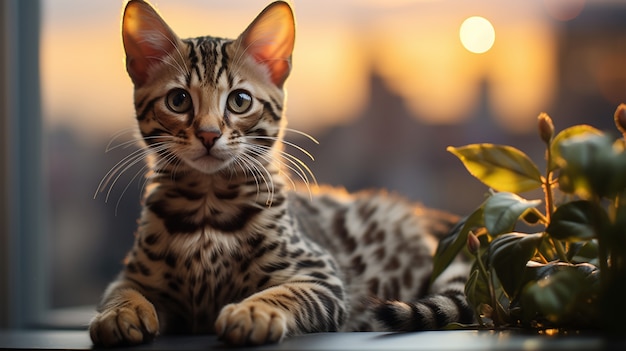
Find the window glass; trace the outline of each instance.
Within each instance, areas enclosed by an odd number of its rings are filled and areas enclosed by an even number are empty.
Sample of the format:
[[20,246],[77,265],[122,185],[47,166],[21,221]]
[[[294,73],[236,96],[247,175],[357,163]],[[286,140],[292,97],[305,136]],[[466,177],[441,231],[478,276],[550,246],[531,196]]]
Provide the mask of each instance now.
[[[612,129],[612,114],[619,102],[626,102],[626,6],[623,1],[597,0],[466,1],[462,0],[417,1],[403,0],[293,1],[294,6],[298,25],[292,75],[287,84],[290,127],[311,134],[321,142],[318,146],[290,132],[286,136],[309,150],[317,160],[308,162],[320,182],[344,186],[351,190],[381,186],[425,204],[465,215],[478,205],[487,189],[466,173],[457,159],[445,151],[446,147],[479,142],[510,144],[522,149],[539,162],[544,154],[535,129],[538,113],[549,112],[559,130],[577,123],[588,123],[602,129]],[[116,275],[133,238],[143,182],[143,164],[127,168],[123,160],[137,148],[133,143],[134,114],[132,106],[132,85],[125,72],[120,32],[121,1],[42,0],[41,71],[44,124],[44,152],[49,228],[51,308],[96,304],[107,283]],[[181,37],[207,35],[235,37],[263,7],[263,1],[241,0],[155,0],[158,10]],[[466,18],[479,15],[491,25],[460,29]],[[104,186],[98,186],[111,170],[115,171]]]

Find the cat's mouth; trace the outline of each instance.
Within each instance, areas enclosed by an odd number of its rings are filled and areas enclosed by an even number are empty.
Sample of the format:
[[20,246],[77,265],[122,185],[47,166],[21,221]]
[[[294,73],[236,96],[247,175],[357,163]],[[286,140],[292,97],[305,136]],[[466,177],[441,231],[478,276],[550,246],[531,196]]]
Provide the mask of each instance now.
[[229,160],[223,158],[212,154],[208,153],[191,159],[189,163],[190,163],[192,167],[204,173],[208,173],[209,174],[217,172],[224,168],[229,164]]

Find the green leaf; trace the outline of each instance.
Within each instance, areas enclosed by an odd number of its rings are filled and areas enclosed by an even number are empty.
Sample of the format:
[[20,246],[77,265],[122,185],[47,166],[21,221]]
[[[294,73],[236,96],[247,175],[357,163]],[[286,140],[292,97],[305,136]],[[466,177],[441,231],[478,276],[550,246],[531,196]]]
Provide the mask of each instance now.
[[501,235],[492,242],[489,248],[489,264],[495,271],[506,294],[512,299],[517,295],[517,291],[521,286],[522,278],[528,262],[535,254],[544,237],[540,233],[534,234],[511,233]]
[[504,233],[511,232],[514,228],[516,223],[525,213],[529,209],[537,206],[542,202],[539,200],[534,200],[530,201],[522,198],[515,194],[507,192],[501,192],[495,194],[486,200],[484,210],[484,223],[486,228],[490,235],[495,236]]
[[599,248],[597,239],[593,239],[588,241],[574,242],[569,245],[568,256],[568,260],[572,262],[582,262],[593,263],[598,260],[599,256]]
[[[586,264],[572,265],[559,262],[529,268],[528,272],[533,272],[535,276],[523,291],[521,300],[524,319],[528,321],[539,315],[553,322],[572,322],[571,318],[582,310],[597,309],[592,306],[584,306],[590,303],[591,298],[599,289],[599,271],[596,267]],[[583,318],[588,319],[591,313],[583,314]],[[588,321],[582,320],[576,322],[588,323]]]
[[461,147],[448,147],[447,150],[459,158],[470,173],[479,180],[488,186],[498,191],[516,193],[533,190],[539,188],[542,184],[541,175],[537,167],[526,154],[515,148],[508,146],[488,144],[473,144]]
[[550,170],[554,170],[558,168],[558,163],[561,156],[560,144],[565,140],[577,136],[583,135],[588,133],[598,135],[602,135],[601,131],[595,128],[588,125],[576,125],[569,128],[563,130],[555,136],[551,143],[550,148],[551,153],[552,157],[550,165]]
[[[502,305],[508,306],[510,301],[503,291],[497,277],[493,277],[490,283],[489,278],[480,273],[480,269],[478,268],[478,264],[474,262],[470,276],[465,286],[465,292],[468,302],[473,309],[478,319],[485,310],[486,305],[490,310],[489,315],[485,317],[492,319],[497,325],[501,325],[507,322],[509,313]],[[490,294],[489,284],[493,284],[494,298]]]
[[597,266],[587,263],[573,264],[559,261],[555,261],[547,263],[541,263],[530,261],[527,265],[523,280],[523,284],[533,281],[537,281],[544,280],[557,273],[558,272],[568,270],[575,270],[582,274],[587,280],[587,285],[595,285],[599,283],[599,273],[600,271]]
[[543,240],[539,246],[538,249],[539,252],[546,260],[550,261],[559,260],[559,256],[555,246],[553,242],[549,240]]
[[547,233],[554,238],[560,240],[565,240],[570,242],[583,241],[589,240],[597,237],[599,232],[607,228],[610,222],[608,216],[602,207],[592,202],[584,200],[579,200],[563,204],[557,208],[552,217],[551,222],[546,229]]
[[474,310],[477,310],[481,304],[491,304],[491,299],[489,293],[488,284],[484,277],[481,275],[479,269],[475,263],[474,266],[466,283],[465,288],[465,293],[468,301]]
[[568,139],[560,144],[561,156],[558,162],[561,166],[561,171],[559,177],[559,186],[562,191],[576,194],[583,198],[604,197],[612,197],[623,191],[626,187],[626,153],[614,147],[614,143],[609,137],[602,135],[587,134]]
[[469,216],[460,221],[451,231],[451,233],[440,241],[435,254],[434,259],[433,271],[431,277],[431,283],[444,271],[457,255],[466,245],[469,232],[474,229],[483,226],[483,207],[482,205]]

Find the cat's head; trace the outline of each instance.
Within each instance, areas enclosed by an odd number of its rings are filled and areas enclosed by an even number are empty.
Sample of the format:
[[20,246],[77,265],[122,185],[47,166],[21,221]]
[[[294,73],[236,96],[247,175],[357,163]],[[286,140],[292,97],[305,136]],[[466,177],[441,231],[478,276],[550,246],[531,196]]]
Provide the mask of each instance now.
[[270,150],[281,136],[283,124],[284,83],[290,71],[295,32],[293,12],[286,2],[278,1],[267,6],[236,40],[208,36],[181,40],[149,4],[141,0],[132,0],[127,3],[123,16],[122,31],[127,71],[135,86],[135,105],[139,127],[144,140],[161,158],[163,164],[183,162],[195,169],[208,174],[228,169],[244,170],[260,166],[267,162]]

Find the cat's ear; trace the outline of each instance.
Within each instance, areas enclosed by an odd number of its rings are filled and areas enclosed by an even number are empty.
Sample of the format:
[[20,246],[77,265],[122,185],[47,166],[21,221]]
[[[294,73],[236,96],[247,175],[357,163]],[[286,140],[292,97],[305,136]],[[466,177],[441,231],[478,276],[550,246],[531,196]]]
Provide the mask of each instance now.
[[176,35],[165,22],[149,4],[141,0],[132,0],[127,3],[124,12],[122,26],[122,37],[126,55],[126,65],[128,73],[135,85],[140,86],[147,81],[150,68],[159,63],[174,50],[175,50],[180,41]]
[[289,74],[291,67],[291,57],[294,46],[295,36],[295,22],[293,13],[290,6],[285,1],[277,1],[267,6],[238,38],[241,46],[259,63],[265,66],[269,69],[270,77],[273,83],[281,88]]

